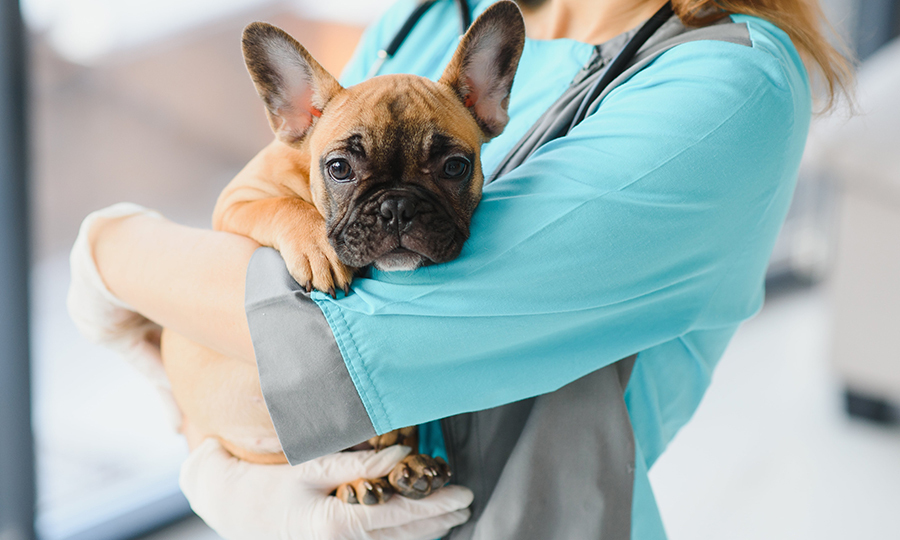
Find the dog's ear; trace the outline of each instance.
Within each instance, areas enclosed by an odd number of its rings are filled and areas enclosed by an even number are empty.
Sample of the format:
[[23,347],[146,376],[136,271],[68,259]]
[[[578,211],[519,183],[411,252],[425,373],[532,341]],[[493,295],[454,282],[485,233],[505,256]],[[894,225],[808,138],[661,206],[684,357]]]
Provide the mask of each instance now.
[[258,92],[265,104],[271,126],[277,137],[285,143],[291,144],[301,140],[330,99],[342,89],[338,82],[294,39],[281,29],[265,23],[255,22],[245,27],[242,38],[242,46],[245,63]]
[[509,119],[507,111],[510,91],[524,45],[525,31],[523,18],[516,4],[510,1],[502,1],[492,5],[480,15],[465,34],[439,82],[449,85],[472,114],[487,140],[502,133]]

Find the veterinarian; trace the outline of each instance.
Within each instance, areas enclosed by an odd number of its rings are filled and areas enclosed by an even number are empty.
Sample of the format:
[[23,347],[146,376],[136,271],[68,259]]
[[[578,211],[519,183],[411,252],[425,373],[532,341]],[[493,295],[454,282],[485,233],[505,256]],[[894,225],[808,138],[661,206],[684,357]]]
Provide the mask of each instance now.
[[[647,472],[699,404],[718,360],[741,322],[761,309],[766,262],[789,205],[813,107],[806,65],[832,96],[847,82],[847,67],[818,31],[821,15],[815,3],[801,0],[673,0],[674,16],[660,0],[521,0],[528,37],[509,103],[510,121],[504,133],[482,149],[485,175],[489,180],[462,255],[452,262],[407,273],[372,272],[355,280],[350,295],[306,294],[291,280],[278,253],[239,236],[184,227],[132,207],[117,217],[95,216],[86,229],[85,254],[95,265],[90,292],[108,303],[98,318],[110,340],[146,348],[141,315],[222,353],[257,363],[268,408],[292,468],[251,465],[229,458],[213,440],[198,444],[183,468],[182,485],[195,510],[227,539],[286,538],[433,538],[449,532],[452,539],[663,539],[665,535]],[[400,453],[325,456],[380,433],[422,423],[424,450],[448,456],[457,486],[416,502],[395,498],[381,508],[328,504],[328,486],[391,466]],[[417,4],[401,0],[367,31],[341,82],[348,86],[376,73],[410,72],[436,79],[456,47],[460,33],[458,3],[440,0],[422,9],[398,49],[381,53],[403,28]],[[644,27],[649,29],[614,81],[597,82]],[[491,2],[482,0],[467,7],[475,17]]]

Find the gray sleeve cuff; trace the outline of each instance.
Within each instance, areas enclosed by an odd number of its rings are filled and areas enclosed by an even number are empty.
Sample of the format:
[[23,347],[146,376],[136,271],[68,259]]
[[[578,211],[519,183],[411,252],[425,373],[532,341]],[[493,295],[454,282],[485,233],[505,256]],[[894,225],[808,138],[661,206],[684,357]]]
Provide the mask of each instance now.
[[293,465],[330,453],[342,450],[373,437],[376,433],[350,376],[329,325],[318,307],[291,277],[280,254],[271,248],[260,248],[253,255],[247,269],[245,307],[257,363],[262,392],[280,442],[289,462]]

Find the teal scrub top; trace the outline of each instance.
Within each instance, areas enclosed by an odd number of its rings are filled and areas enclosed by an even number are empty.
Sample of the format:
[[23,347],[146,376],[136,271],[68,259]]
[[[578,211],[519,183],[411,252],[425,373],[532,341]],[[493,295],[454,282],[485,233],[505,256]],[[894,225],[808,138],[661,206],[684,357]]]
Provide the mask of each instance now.
[[[599,109],[564,137],[544,145],[519,168],[487,185],[471,225],[471,236],[458,260],[409,272],[378,272],[354,282],[352,294],[338,298],[312,293],[333,332],[352,379],[377,433],[484,409],[550,392],[617,360],[639,352],[625,397],[635,435],[637,466],[632,507],[632,538],[661,539],[666,537],[646,472],[697,408],[716,365],[739,324],[760,310],[768,258],[790,202],[812,112],[807,72],[787,35],[769,22],[746,16],[731,16],[748,26],[753,47],[718,41],[694,41],[674,47],[607,95]],[[594,46],[567,39],[544,41],[527,39],[509,102],[510,121],[503,133],[483,147],[483,166],[486,178],[534,122],[556,100],[591,56]],[[438,80],[460,40],[457,4],[442,0],[431,7],[379,74],[412,73]],[[411,0],[400,0],[365,34],[341,81],[348,86],[363,80],[383,47],[392,39],[416,4]],[[472,2],[475,17],[493,2]]]

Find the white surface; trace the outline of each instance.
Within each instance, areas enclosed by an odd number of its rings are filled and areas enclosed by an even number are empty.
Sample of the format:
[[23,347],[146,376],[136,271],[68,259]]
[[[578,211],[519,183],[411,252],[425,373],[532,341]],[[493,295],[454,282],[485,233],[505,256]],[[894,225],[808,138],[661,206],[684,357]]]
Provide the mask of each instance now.
[[836,253],[832,284],[833,295],[838,309],[835,314],[837,326],[832,339],[834,346],[833,361],[843,380],[857,392],[900,404],[900,338],[897,331],[900,326],[900,250],[896,249],[900,235],[900,196],[894,201],[885,197],[877,198],[855,190],[844,190],[840,202]]

